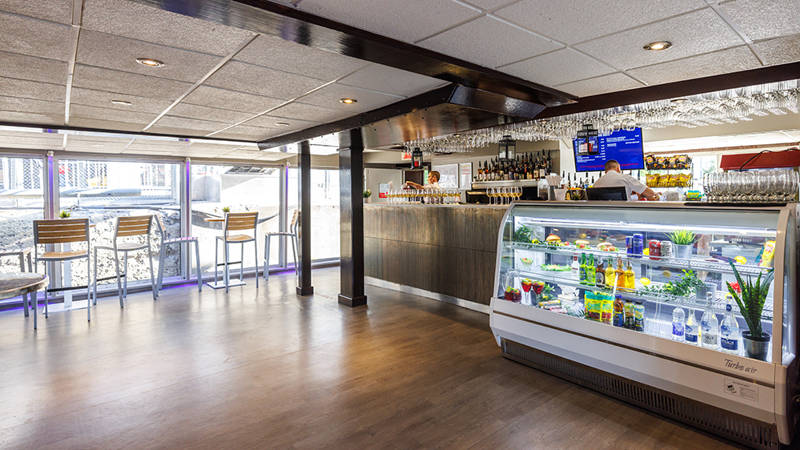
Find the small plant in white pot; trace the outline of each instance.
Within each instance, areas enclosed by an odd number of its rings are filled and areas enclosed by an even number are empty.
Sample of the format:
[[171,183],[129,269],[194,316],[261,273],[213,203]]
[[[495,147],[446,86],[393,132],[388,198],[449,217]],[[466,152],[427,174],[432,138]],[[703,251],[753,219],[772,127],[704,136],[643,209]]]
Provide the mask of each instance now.
[[730,264],[738,284],[739,291],[731,283],[727,283],[728,290],[735,300],[749,330],[742,332],[746,356],[753,358],[766,361],[770,338],[770,334],[763,332],[761,320],[762,313],[774,275],[773,269],[769,270],[765,276],[760,272],[754,283],[752,277],[748,275],[747,282],[743,280],[732,260]]
[[667,234],[668,239],[675,245],[675,258],[686,259],[691,258],[692,250],[695,241],[697,237],[695,233],[689,230],[677,230]]

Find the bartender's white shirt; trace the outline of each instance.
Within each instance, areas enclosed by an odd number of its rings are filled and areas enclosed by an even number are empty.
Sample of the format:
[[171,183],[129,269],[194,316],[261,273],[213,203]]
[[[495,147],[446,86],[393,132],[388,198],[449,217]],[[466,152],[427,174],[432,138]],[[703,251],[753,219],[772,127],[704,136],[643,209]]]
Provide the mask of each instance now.
[[636,193],[641,194],[646,189],[646,185],[642,183],[632,176],[611,170],[599,178],[593,185],[593,187],[617,187],[621,186],[625,187],[627,195],[629,200],[633,200],[631,194]]
[[435,183],[426,184],[422,187],[425,189],[438,189],[440,188],[438,182],[433,182]]

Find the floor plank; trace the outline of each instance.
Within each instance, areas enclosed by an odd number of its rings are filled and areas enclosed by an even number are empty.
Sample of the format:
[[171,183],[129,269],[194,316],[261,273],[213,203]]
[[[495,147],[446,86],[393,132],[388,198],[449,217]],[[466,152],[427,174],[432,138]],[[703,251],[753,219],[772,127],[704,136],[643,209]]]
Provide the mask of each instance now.
[[83,311],[52,314],[35,333],[20,311],[0,312],[0,353],[2,360],[0,395],[0,447],[9,448],[321,448],[725,448],[726,443],[503,358],[488,329],[488,316],[450,305],[370,286],[368,307],[351,309],[337,304],[338,269],[314,270],[315,296],[300,298],[294,294],[294,275],[277,275],[256,289],[251,279],[246,287],[233,288],[230,293],[184,286],[165,290],[156,303],[148,293],[131,294],[123,311],[114,298],[102,299],[88,324]]

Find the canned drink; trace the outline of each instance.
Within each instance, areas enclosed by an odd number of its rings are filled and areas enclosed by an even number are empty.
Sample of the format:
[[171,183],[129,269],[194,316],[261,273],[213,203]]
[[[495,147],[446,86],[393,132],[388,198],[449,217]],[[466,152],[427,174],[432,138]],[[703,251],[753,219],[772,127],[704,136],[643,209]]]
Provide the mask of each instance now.
[[633,235],[633,254],[634,256],[643,254],[644,242],[644,238],[643,234],[637,233]]
[[672,242],[668,240],[664,240],[660,242],[660,246],[661,256],[665,257],[666,258],[671,258],[673,254]]
[[661,255],[661,241],[653,239],[648,241],[648,246],[650,259],[659,260]]
[[631,236],[626,236],[626,254],[628,255],[632,255],[633,253],[633,237]]
[[634,305],[634,331],[644,331],[644,313],[645,309],[643,304],[640,302],[636,302]]
[[624,303],[624,328],[635,329],[635,320],[634,305],[632,301],[626,300]]

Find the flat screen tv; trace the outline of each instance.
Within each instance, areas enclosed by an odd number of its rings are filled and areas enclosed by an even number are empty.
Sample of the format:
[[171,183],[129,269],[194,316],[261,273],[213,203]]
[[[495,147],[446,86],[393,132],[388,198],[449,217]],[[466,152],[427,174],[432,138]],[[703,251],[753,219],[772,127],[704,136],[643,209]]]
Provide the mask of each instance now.
[[644,169],[643,143],[641,127],[630,130],[623,130],[612,132],[611,134],[588,138],[578,138],[573,140],[573,146],[575,158],[576,171],[580,172],[593,171],[603,171],[606,161],[611,160],[619,161],[622,170],[633,170]]

